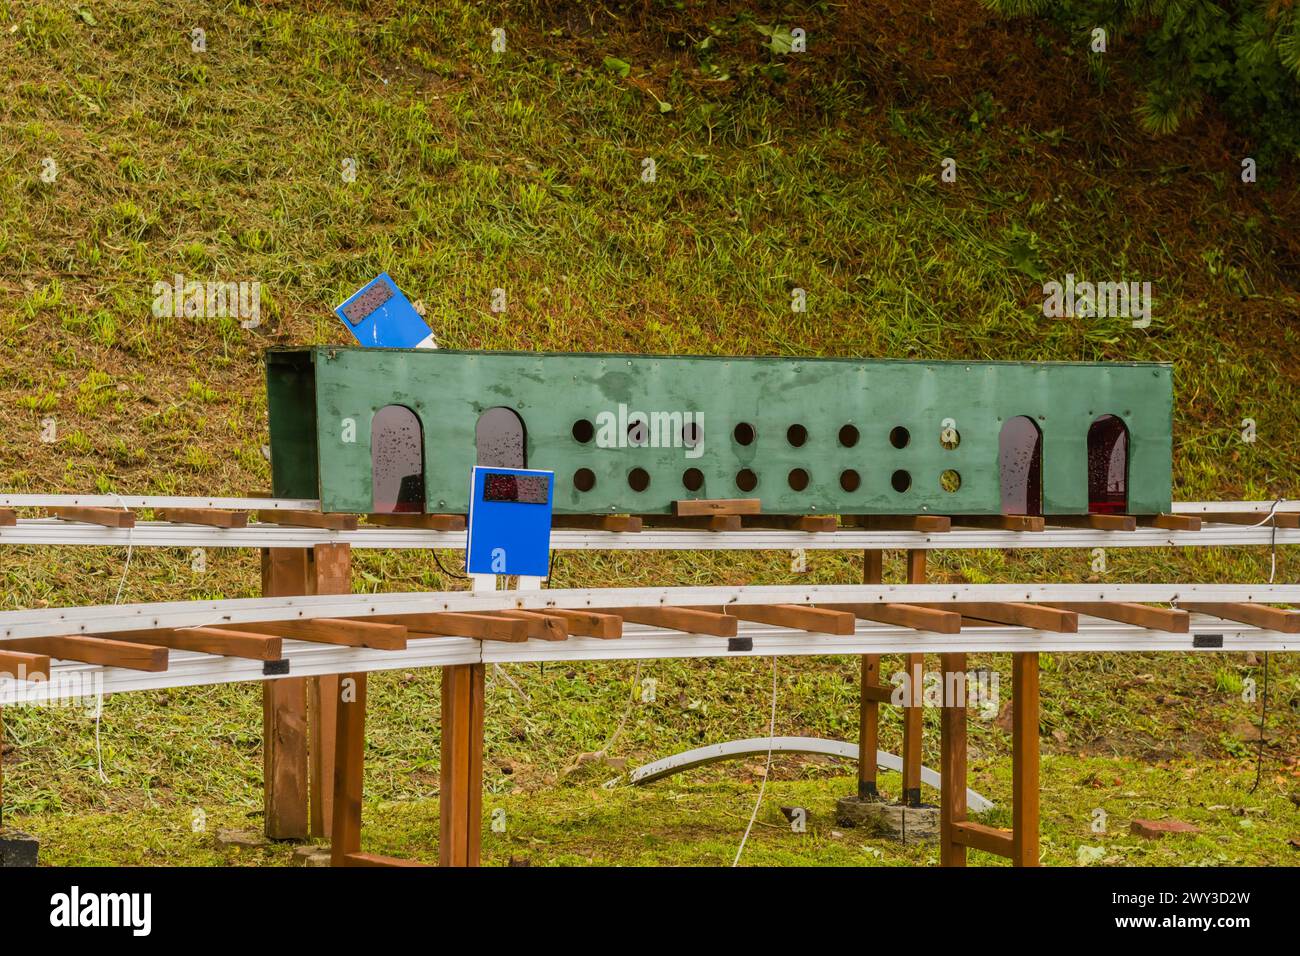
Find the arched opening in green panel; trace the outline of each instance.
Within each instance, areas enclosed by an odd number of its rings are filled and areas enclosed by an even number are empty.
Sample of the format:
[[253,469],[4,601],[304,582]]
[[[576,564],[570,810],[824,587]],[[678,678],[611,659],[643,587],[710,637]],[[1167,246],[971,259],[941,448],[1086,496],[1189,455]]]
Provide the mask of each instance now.
[[1001,513],[1014,515],[1042,515],[1042,433],[1036,423],[1028,416],[1015,416],[1004,422],[999,435],[999,476]]
[[424,460],[422,427],[418,416],[410,409],[401,405],[388,405],[378,410],[372,418],[371,430],[372,478],[372,511],[377,514],[423,512],[425,504]]
[[1108,414],[1095,419],[1089,429],[1087,441],[1087,456],[1089,513],[1108,514],[1122,514],[1128,511],[1128,464],[1129,434],[1126,424],[1116,416]]
[[508,468],[526,468],[526,431],[523,421],[515,411],[509,408],[499,406],[486,409],[479,415],[475,432],[477,465]]

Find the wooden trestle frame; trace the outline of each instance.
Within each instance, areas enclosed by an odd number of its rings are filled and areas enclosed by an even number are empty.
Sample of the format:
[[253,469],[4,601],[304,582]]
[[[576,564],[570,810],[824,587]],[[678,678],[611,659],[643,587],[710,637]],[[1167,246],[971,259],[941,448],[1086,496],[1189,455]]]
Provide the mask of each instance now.
[[[570,635],[617,640],[626,621],[696,634],[735,637],[740,619],[822,634],[852,635],[857,619],[945,634],[988,623],[1073,633],[1080,613],[1167,632],[1188,633],[1190,610],[1273,631],[1300,633],[1300,613],[1252,603],[1184,603],[1177,610],[1115,601],[1082,604],[1010,603],[767,605],[520,610],[424,613],[336,620],[319,618],[272,623],[22,638],[0,642],[0,667],[49,674],[51,658],[146,671],[166,671],[169,648],[260,660],[268,677],[282,658],[281,639],[395,650],[405,649],[407,636],[455,636],[487,641],[565,640]],[[266,835],[274,839],[331,838],[334,866],[415,865],[362,852],[361,827],[367,675],[360,673],[282,678],[264,681],[264,775]],[[946,866],[965,866],[969,848],[994,853],[1025,867],[1039,863],[1039,673],[1037,652],[1013,652],[1012,713],[1013,804],[1011,829],[1000,830],[967,820],[967,717],[964,702],[945,700],[941,715],[940,862]],[[440,865],[478,866],[481,840],[485,664],[469,663],[442,666],[440,818]],[[268,597],[351,593],[351,545],[319,542],[309,546],[261,548],[263,594]],[[892,689],[880,683],[880,654],[861,657],[858,795],[876,799],[879,706],[891,702]],[[833,532],[834,516],[758,516],[742,501],[690,504],[647,523],[699,523],[713,530],[732,530],[744,517],[755,526]],[[1042,531],[1043,519],[925,516],[845,517],[858,527],[943,533],[952,522],[1014,531]],[[901,802],[909,807],[921,804],[922,709],[913,698],[904,703]],[[1199,529],[1199,517],[1088,516],[1047,520],[1107,530],[1131,530],[1141,524],[1180,530]],[[338,530],[356,529],[356,517],[291,510],[258,512],[263,523]],[[201,507],[168,509],[164,520],[224,528],[246,528],[246,513]],[[53,512],[60,519],[130,529],[135,517],[124,508],[60,507]],[[370,516],[373,524],[452,531],[464,528],[460,515]],[[565,519],[558,524],[634,533],[642,526],[635,516],[605,516],[598,519]],[[883,584],[883,551],[864,551],[863,584]],[[926,582],[926,551],[906,551],[907,583]],[[966,653],[940,653],[944,674],[966,672]],[[915,683],[923,670],[924,655],[908,652],[905,667]],[[1277,514],[1277,527],[1294,527],[1300,522],[1294,514]],[[1241,515],[1205,513],[1208,520],[1246,521]],[[0,526],[13,526],[14,513],[0,508]],[[0,767],[0,812],[3,806],[3,775]]]
[[[1039,711],[1038,654],[1013,652],[1012,724],[1013,802],[1011,830],[1001,830],[967,820],[967,719],[965,702],[944,699],[941,714],[940,865],[965,867],[968,847],[1010,858],[1015,866],[1036,866],[1039,862],[1039,766],[1038,731]],[[878,799],[876,752],[878,745],[880,703],[891,703],[892,689],[880,684],[880,655],[863,655],[861,665],[858,782],[858,796],[864,799]],[[901,803],[912,807],[921,806],[921,789],[923,711],[910,693],[904,702]],[[865,551],[863,584],[883,584],[883,551]],[[926,551],[907,551],[907,583],[926,582]],[[966,653],[944,653],[939,655],[946,689],[947,675],[966,672]],[[913,686],[918,686],[924,667],[924,654],[907,654],[905,665]],[[943,621],[924,622],[938,629]]]

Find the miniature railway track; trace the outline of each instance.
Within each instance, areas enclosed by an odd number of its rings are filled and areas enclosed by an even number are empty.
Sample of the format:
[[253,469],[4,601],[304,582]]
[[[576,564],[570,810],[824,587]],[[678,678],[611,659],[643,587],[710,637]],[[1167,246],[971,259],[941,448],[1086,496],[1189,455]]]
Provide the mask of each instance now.
[[[1300,585],[968,585],[912,584],[560,590],[304,596],[44,609],[0,613],[0,663],[52,680],[98,676],[109,690],[128,690],[434,666],[531,661],[692,657],[1072,651],[1081,652],[1300,650],[1300,612],[1270,606],[1300,601]],[[41,697],[40,680],[0,680],[0,705]],[[1188,610],[1152,607],[1140,602],[1177,603]]]
[[[94,495],[0,495],[0,546],[237,547],[262,548],[263,598],[0,611],[0,707],[90,697],[99,693],[256,681],[263,682],[267,833],[278,838],[306,837],[310,777],[310,833],[331,834],[335,865],[402,865],[359,851],[366,673],[422,667],[442,667],[442,865],[478,865],[485,664],[551,661],[850,655],[862,658],[860,733],[874,752],[880,706],[893,703],[879,672],[880,655],[905,655],[909,672],[929,655],[939,655],[945,673],[963,672],[969,652],[1012,654],[1013,789],[1011,830],[998,830],[967,821],[965,705],[943,707],[941,860],[952,865],[974,846],[1031,865],[1038,860],[1038,652],[1300,651],[1300,612],[1275,605],[1300,604],[1300,585],[1194,584],[925,584],[925,552],[933,549],[1272,546],[1300,544],[1300,504],[1289,502],[1188,502],[1161,516],[842,516],[703,514],[656,516],[558,516],[550,545],[557,550],[863,550],[865,579],[879,583],[883,550],[907,550],[908,584],[623,588],[351,594],[350,548],[462,549],[466,536],[460,515],[322,515],[315,500]],[[921,706],[903,703],[903,803],[912,808],[920,802]],[[859,766],[859,794],[876,794],[874,763]],[[345,679],[355,687],[355,699],[336,696]],[[41,509],[43,517],[19,517],[15,509]],[[337,724],[321,714],[331,700]]]
[[[1045,519],[1042,531],[1019,531],[990,525],[1010,523],[995,516],[952,518],[945,516],[875,516],[861,526],[845,524],[832,531],[800,531],[793,516],[732,516],[753,526],[717,531],[706,528],[652,527],[638,531],[569,527],[564,524],[627,526],[610,520],[618,516],[558,516],[551,546],[557,550],[767,550],[973,549],[1226,546],[1300,544],[1300,502],[1186,502],[1173,505],[1174,518],[1200,518],[1200,530],[1152,526],[1153,519],[1139,519],[1132,531],[1075,526],[1074,516]],[[314,500],[245,498],[89,495],[0,495],[0,529],[0,545],[299,548],[332,543],[370,549],[461,549],[465,540],[458,516],[412,515],[369,516],[372,524],[358,524],[354,515],[321,515]],[[61,517],[17,518],[13,508],[61,509]],[[157,511],[173,520],[125,521],[122,511]],[[258,521],[247,520],[247,511],[257,511]],[[821,525],[834,516],[815,516]],[[947,523],[950,530],[931,530]]]
[[859,621],[852,635],[834,636],[740,621],[733,638],[627,624],[618,640],[569,635],[566,640],[503,641],[410,633],[404,647],[390,650],[285,639],[277,666],[249,657],[212,654],[189,650],[170,650],[163,670],[141,668],[139,660],[128,667],[62,660],[50,663],[45,682],[0,681],[0,705],[43,702],[43,695],[90,687],[98,679],[106,693],[350,673],[376,672],[468,664],[690,658],[863,655],[868,654],[1010,652],[1075,652],[1300,651],[1300,635],[1254,627],[1199,614],[1192,616],[1187,634],[1173,634],[1091,618],[1081,620],[1077,633],[1062,633],[1004,626],[970,626],[953,635],[926,634],[907,628]]

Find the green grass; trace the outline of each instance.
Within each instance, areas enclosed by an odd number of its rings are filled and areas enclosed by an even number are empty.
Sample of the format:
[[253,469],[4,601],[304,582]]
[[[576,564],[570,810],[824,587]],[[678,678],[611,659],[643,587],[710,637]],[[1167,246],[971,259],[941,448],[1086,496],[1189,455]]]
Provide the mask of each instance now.
[[[1105,88],[1069,38],[998,20],[967,0],[942,17],[911,7],[884,18],[842,7],[796,4],[387,3],[373,16],[354,4],[0,3],[0,430],[0,486],[6,490],[241,495],[270,487],[260,351],[270,345],[347,341],[330,307],[380,270],[391,272],[449,347],[955,358],[1164,360],[1176,364],[1175,498],[1268,498],[1299,495],[1300,375],[1295,366],[1300,266],[1294,169],[1264,169],[1253,187],[1238,182],[1240,144],[1208,113],[1174,137],[1151,140],[1134,127],[1124,70],[1109,72]],[[1241,655],[1058,656],[1045,662],[1043,711],[1045,859],[1071,864],[1096,804],[1115,817],[1178,815],[1213,825],[1195,840],[1113,841],[1118,861],[1293,863],[1300,669],[1274,655],[1266,770],[1257,795],[1245,797],[1259,705],[1242,700],[1239,684],[1264,675]],[[260,689],[238,686],[114,696],[101,728],[107,786],[97,779],[92,725],[79,713],[7,712],[6,801],[14,822],[45,835],[48,861],[217,862],[190,818],[254,825],[260,802]],[[635,664],[509,669],[528,701],[495,678],[489,703],[488,790],[518,823],[484,849],[494,863],[512,854],[540,862],[728,862],[757,786],[735,765],[638,792],[562,772],[582,753],[601,748],[623,713]],[[432,852],[438,770],[436,673],[377,677],[370,727],[368,846],[378,852]],[[634,763],[696,744],[765,732],[767,663],[664,660],[641,666],[660,681],[657,704],[637,708],[615,750]],[[760,826],[749,862],[850,862],[875,845],[883,862],[923,862],[927,855],[826,832],[832,798],[849,788],[842,769],[783,763],[762,819],[772,824],[778,801],[808,800],[816,826],[805,838]],[[791,579],[787,554],[563,555],[556,584],[773,583]],[[1,607],[111,602],[123,570],[121,550],[0,548]],[[259,581],[255,554],[212,550],[200,575],[184,549],[136,551],[122,600],[252,596]],[[783,661],[778,731],[853,739],[856,729],[853,660]],[[1263,581],[1268,557],[1250,549],[1109,551],[1104,581]],[[1065,275],[1153,282],[1153,325],[1041,316],[1042,280]],[[191,279],[262,283],[262,325],[245,331],[236,319],[154,318],[152,285],[179,273]],[[935,553],[936,580],[1098,580],[1084,552]],[[357,553],[356,589],[454,588],[424,553]],[[997,796],[1008,766],[1004,731],[972,721],[973,779]],[[800,24],[809,32],[808,55],[773,58],[755,25]],[[860,581],[859,556],[811,553],[808,580]],[[897,751],[899,725],[886,710],[883,745]],[[1282,553],[1277,580],[1296,580],[1296,556]],[[808,312],[790,312],[792,289],[807,290]],[[947,156],[958,160],[957,183],[939,178]],[[490,311],[493,289],[507,291],[507,313]],[[1242,419],[1257,421],[1258,441],[1241,442]],[[490,52],[496,26],[507,29],[507,51]],[[191,51],[192,27],[204,28],[207,52]],[[606,56],[632,64],[626,78],[603,65]],[[50,417],[58,440],[39,441]]]

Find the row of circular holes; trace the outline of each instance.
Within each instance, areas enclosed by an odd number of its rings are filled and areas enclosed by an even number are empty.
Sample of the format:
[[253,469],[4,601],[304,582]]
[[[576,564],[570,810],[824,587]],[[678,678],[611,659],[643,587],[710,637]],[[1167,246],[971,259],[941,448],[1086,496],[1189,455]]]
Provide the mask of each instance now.
[[[634,468],[628,474],[628,485],[636,492],[644,492],[650,485],[650,474],[643,468]],[[582,468],[574,473],[573,483],[578,490],[584,492],[592,490],[596,483],[595,474],[590,469]],[[750,492],[757,486],[758,477],[751,469],[743,469],[736,474],[736,485],[741,491]],[[682,478],[683,486],[690,491],[697,491],[703,486],[704,476],[700,469],[691,468],[684,472]],[[807,471],[801,468],[795,468],[787,476],[788,485],[795,491],[806,490],[810,479]],[[940,477],[940,487],[951,494],[961,487],[961,476],[956,470],[944,470]],[[861,486],[860,474],[855,470],[850,469],[841,472],[839,480],[841,488],[847,492],[854,492]],[[902,494],[911,488],[911,474],[904,470],[896,470],[891,476],[891,484],[895,491]]]
[[[591,421],[582,419],[575,422],[572,428],[573,437],[580,443],[587,444],[595,437],[595,427]],[[749,423],[741,422],[733,429],[733,439],[743,447],[752,444],[756,436],[755,428]],[[689,423],[683,426],[682,441],[686,446],[693,447],[703,440],[703,428],[697,423]],[[787,429],[786,436],[790,446],[802,447],[808,439],[808,430],[801,424],[793,424]],[[842,447],[855,447],[860,437],[859,430],[850,423],[840,427],[838,437]],[[889,438],[892,445],[900,450],[910,443],[910,431],[902,426],[895,426],[890,432]],[[960,442],[960,435],[953,429],[941,436],[942,447],[950,450],[956,448]],[[638,422],[633,422],[628,425],[629,434],[637,426]]]

